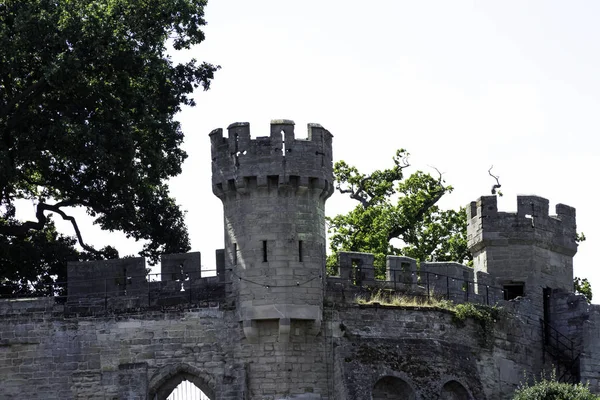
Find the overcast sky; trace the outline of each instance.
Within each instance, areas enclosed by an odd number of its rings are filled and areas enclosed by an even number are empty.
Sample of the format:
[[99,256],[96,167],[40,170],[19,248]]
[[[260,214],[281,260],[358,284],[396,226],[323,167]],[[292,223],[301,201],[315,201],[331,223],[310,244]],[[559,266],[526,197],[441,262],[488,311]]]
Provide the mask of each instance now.
[[[412,172],[421,169],[435,174],[431,166],[438,168],[455,191],[441,201],[444,208],[456,208],[489,193],[494,182],[487,172],[491,164],[500,179],[504,196],[498,200],[500,211],[516,211],[516,194],[536,194],[550,199],[552,213],[557,202],[576,207],[578,230],[588,236],[575,259],[575,275],[590,278],[596,293],[595,303],[600,301],[600,274],[593,248],[600,244],[596,201],[600,89],[600,3],[591,1],[510,1],[496,2],[448,1],[365,1],[307,0],[292,2],[277,0],[210,0],[206,10],[206,41],[186,54],[175,54],[175,60],[191,57],[221,65],[210,91],[196,93],[197,107],[179,114],[186,137],[184,147],[189,155],[181,175],[171,181],[171,192],[186,211],[194,251],[201,251],[204,267],[214,267],[214,250],[223,246],[222,205],[211,193],[209,131],[237,121],[250,121],[252,137],[269,135],[270,119],[293,119],[296,123],[296,137],[306,137],[306,123],[319,122],[334,135],[334,160],[345,160],[365,171],[389,166],[396,148],[407,148],[411,154]],[[135,250],[117,234],[103,234],[84,226],[96,245],[113,244],[125,255]],[[347,210],[355,204],[338,193],[327,202],[328,216]]]

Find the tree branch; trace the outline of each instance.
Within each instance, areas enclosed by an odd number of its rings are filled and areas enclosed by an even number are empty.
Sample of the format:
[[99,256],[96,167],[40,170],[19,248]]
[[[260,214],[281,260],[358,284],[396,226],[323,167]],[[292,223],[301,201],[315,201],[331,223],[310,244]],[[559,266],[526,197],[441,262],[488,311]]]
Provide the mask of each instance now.
[[[441,188],[435,195],[428,200],[423,203],[417,212],[412,218],[417,221],[422,220],[426,212],[437,203],[446,192],[446,188],[444,187],[442,178],[442,174],[437,168],[433,167],[439,174],[438,183]],[[410,226],[400,226],[391,230],[388,234],[388,242],[392,239],[401,237],[409,230]]]
[[369,194],[364,188],[364,184],[372,177],[368,176],[362,179],[356,191],[352,185],[352,189],[342,189],[340,184],[338,182],[337,188],[341,194],[349,194],[351,199],[357,200],[362,204],[365,209],[370,205],[370,201],[361,193],[365,192]]
[[47,222],[47,218],[44,212],[47,211],[53,212],[58,214],[65,220],[70,221],[75,231],[79,244],[86,250],[97,255],[101,255],[103,253],[86,244],[83,239],[77,223],[74,217],[68,215],[59,207],[76,205],[75,201],[63,201],[56,204],[51,205],[41,202],[37,204],[36,215],[37,221],[28,221],[18,225],[4,225],[0,226],[0,233],[9,236],[26,236],[30,230],[39,230],[43,229]]
[[[501,185],[499,181],[499,176],[494,176],[491,172],[493,165],[492,165],[488,171],[488,174],[496,180],[496,183],[492,188],[491,192],[494,196],[497,192],[497,188],[498,190],[501,186]],[[502,194],[499,190],[498,193],[501,197],[502,195]]]

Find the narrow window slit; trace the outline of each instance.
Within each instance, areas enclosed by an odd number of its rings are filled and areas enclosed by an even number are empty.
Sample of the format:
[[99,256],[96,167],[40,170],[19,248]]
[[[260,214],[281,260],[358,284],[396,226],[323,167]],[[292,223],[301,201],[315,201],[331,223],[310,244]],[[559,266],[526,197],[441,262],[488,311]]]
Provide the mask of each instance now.
[[268,261],[267,256],[267,242],[265,239],[263,242],[263,262],[267,262]]
[[237,265],[237,243],[234,243],[233,246],[233,265]]
[[301,240],[298,242],[299,262],[303,262],[303,241]]

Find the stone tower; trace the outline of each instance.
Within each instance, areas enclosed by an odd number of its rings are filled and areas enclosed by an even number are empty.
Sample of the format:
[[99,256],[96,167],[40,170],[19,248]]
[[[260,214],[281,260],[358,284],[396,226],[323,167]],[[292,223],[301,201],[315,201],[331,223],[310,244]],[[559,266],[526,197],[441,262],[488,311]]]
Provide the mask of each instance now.
[[542,289],[549,288],[573,291],[573,257],[577,251],[575,209],[562,204],[556,204],[556,215],[549,215],[549,200],[536,196],[517,196],[517,213],[498,212],[496,196],[484,196],[467,206],[468,220],[468,246],[473,255],[475,272],[487,272],[505,288],[505,296],[509,299],[518,296],[526,296],[532,299],[536,307],[541,307]]
[[325,202],[333,192],[332,151],[332,135],[318,124],[308,124],[308,139],[296,139],[294,135],[294,122],[287,120],[272,120],[270,136],[251,138],[249,123],[233,123],[228,128],[228,137],[223,137],[222,128],[210,132],[212,161],[212,185],[214,194],[223,201],[225,238],[224,245],[225,269],[232,282],[232,293],[246,337],[250,343],[259,341],[259,328],[262,320],[279,320],[279,342],[287,342],[292,320],[306,320],[310,331],[318,333],[322,319],[323,285],[325,274]]

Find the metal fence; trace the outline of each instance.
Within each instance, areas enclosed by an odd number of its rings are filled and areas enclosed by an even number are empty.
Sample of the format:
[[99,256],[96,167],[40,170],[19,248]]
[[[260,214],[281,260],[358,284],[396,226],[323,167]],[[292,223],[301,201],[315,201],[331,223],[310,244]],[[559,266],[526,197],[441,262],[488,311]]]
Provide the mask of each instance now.
[[375,273],[372,267],[359,266],[351,270],[349,277],[343,278],[339,276],[329,276],[327,280],[329,290],[334,292],[339,291],[351,292],[358,296],[363,296],[367,298],[374,295],[383,296],[405,295],[422,299],[424,301],[435,299],[444,299],[456,302],[470,302],[493,305],[499,301],[505,300],[507,294],[504,288],[492,285],[487,282],[479,282],[454,275],[450,275],[439,272],[429,271],[388,271],[387,276],[389,280],[374,279]]
[[95,311],[123,308],[137,308],[157,306],[162,307],[183,304],[196,304],[222,301],[226,298],[228,283],[216,274],[216,270],[202,270],[203,274],[213,275],[196,279],[191,279],[185,275],[179,276],[174,279],[172,274],[127,275],[122,276],[91,277],[86,279],[50,282],[31,286],[32,292],[23,289],[23,285],[16,285],[8,283],[0,284],[0,298],[49,297],[54,297],[58,303],[65,303],[71,310],[88,309]]

